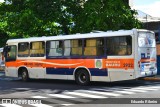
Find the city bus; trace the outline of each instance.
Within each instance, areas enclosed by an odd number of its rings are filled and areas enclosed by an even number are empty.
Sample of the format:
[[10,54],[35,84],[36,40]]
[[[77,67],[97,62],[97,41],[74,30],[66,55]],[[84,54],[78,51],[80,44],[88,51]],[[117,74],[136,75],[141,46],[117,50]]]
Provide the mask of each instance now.
[[156,47],[155,36],[154,32],[148,30],[136,29],[129,30],[109,31],[104,32],[99,31],[83,34],[76,34],[68,35],[35,37],[18,39],[11,39],[7,41],[6,46],[4,50],[5,58],[5,75],[11,77],[21,77],[23,81],[27,81],[31,79],[54,79],[71,80],[75,80],[78,84],[83,85],[87,85],[92,81],[111,82],[115,81],[132,80],[143,77],[152,76],[157,75],[156,56]]

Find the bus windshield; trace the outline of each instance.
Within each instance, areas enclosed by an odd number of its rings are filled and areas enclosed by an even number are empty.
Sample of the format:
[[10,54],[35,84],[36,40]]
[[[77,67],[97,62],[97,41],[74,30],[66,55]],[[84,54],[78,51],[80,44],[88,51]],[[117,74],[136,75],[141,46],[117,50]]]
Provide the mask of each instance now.
[[156,45],[155,41],[155,37],[153,33],[149,33],[141,32],[140,31],[138,39],[138,43],[139,47],[155,47]]

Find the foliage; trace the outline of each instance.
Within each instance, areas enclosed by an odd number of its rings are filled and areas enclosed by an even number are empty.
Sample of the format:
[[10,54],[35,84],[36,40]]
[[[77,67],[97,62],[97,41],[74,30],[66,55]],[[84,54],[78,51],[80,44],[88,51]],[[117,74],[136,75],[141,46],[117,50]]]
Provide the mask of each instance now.
[[125,1],[127,0],[4,0],[8,2],[2,3],[0,5],[0,31],[1,37],[4,36],[2,42],[4,42],[9,38],[19,38],[35,36],[41,36],[45,35],[46,36],[62,34],[81,33],[91,32],[93,30],[100,30],[104,31],[111,30],[126,29],[139,28],[141,24],[138,21],[134,16],[136,13],[135,11],[131,10],[127,3]]
[[140,28],[141,24],[140,23],[134,16],[136,13],[136,11],[130,9],[130,7],[126,3],[121,0],[88,0],[84,5],[84,7],[77,11],[72,9],[71,10],[75,16],[74,18],[75,26],[74,28],[74,32],[89,32],[93,30],[99,30],[103,31],[112,30],[125,29]]

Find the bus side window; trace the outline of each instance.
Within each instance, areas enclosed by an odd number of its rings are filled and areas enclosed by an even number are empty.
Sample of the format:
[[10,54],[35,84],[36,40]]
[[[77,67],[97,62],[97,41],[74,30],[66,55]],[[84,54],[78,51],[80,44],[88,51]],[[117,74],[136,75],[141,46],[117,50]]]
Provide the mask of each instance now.
[[96,39],[97,41],[97,55],[99,56],[103,56],[105,52],[104,45],[104,41],[105,43],[104,38],[98,38]]
[[71,54],[71,40],[65,40],[64,43],[64,56],[70,56]]
[[52,57],[58,56],[62,56],[63,54],[63,41],[47,41],[46,52],[47,50],[47,56]]
[[63,54],[63,41],[56,41],[56,50],[57,56],[62,56]]
[[88,39],[84,40],[84,55],[87,56],[103,56],[104,54],[104,49],[105,51],[104,46],[104,38],[91,38],[93,39]]
[[82,54],[82,40],[80,39],[74,39],[76,40],[71,40],[71,55],[74,56],[81,56]]
[[120,36],[118,37],[107,37],[106,40],[107,41],[106,46],[107,44],[106,48],[107,46],[107,55],[131,55],[132,53],[132,37],[130,36]]
[[33,57],[43,57],[45,53],[45,48],[44,50],[45,44],[45,42],[31,42],[30,45],[30,56]]
[[18,46],[18,56],[21,57],[28,57],[29,55],[29,43],[27,42],[25,43],[19,43]]
[[96,56],[97,54],[96,41],[95,37],[94,39],[85,39],[84,42],[85,46],[84,49],[84,55],[87,56]]
[[131,36],[127,36],[126,38],[127,46],[127,55],[131,55],[132,53],[132,37]]
[[107,49],[106,48],[107,51],[107,55],[114,55],[115,51],[114,53],[114,42],[112,37],[107,37],[106,39],[106,43],[107,47],[106,45]]

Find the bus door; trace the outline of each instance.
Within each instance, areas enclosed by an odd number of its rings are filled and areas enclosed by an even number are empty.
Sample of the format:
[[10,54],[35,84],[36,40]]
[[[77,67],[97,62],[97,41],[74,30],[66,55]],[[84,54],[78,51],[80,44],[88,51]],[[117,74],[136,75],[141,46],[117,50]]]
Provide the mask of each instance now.
[[132,53],[133,47],[132,45],[133,41],[132,36],[121,36],[117,37],[113,37],[107,38],[107,53],[108,55],[106,61],[106,66],[109,73],[110,79],[112,81],[127,80],[134,79],[134,50]]
[[143,77],[148,76],[155,75],[157,74],[156,59],[156,48],[155,37],[153,33],[147,32],[139,32],[138,39],[138,68],[139,66],[138,70],[140,75],[139,76],[139,77]]
[[15,63],[17,54],[17,49],[16,45],[9,45],[11,46],[6,46],[4,50],[5,58],[5,67],[6,67],[5,71],[5,75],[8,76],[12,75],[13,77],[17,77],[18,76],[16,66],[16,61]]

